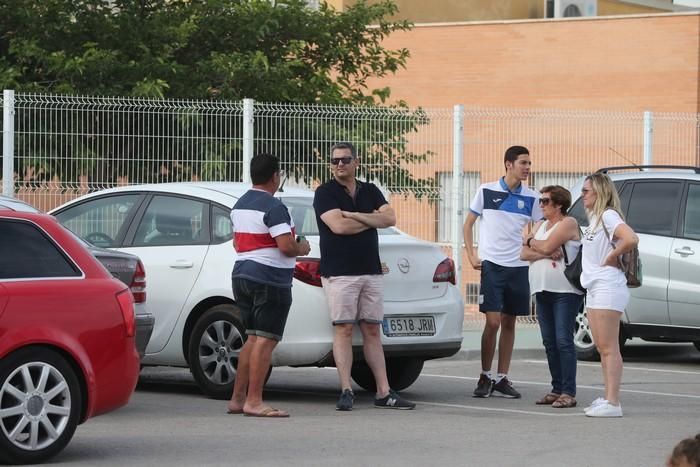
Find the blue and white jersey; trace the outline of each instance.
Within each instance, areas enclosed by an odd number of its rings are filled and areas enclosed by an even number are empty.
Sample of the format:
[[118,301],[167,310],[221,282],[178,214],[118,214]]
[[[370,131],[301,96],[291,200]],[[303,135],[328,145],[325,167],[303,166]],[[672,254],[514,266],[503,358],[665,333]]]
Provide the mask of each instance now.
[[480,259],[485,260],[506,267],[516,267],[529,266],[528,262],[520,260],[520,256],[522,245],[522,232],[528,222],[540,220],[543,216],[538,201],[541,194],[521,184],[516,190],[510,191],[503,177],[495,182],[483,184],[479,188],[470,205],[470,210],[476,215],[481,217],[478,251]]

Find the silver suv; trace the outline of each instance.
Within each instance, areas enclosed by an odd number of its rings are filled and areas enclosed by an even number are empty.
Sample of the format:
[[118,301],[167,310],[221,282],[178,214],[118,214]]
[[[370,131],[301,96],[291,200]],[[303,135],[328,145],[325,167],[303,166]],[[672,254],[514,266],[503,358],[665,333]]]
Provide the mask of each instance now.
[[[631,298],[623,317],[620,332],[621,349],[627,339],[637,337],[648,341],[669,342],[692,342],[700,351],[700,167],[647,165],[603,168],[598,171],[609,175],[617,187],[626,221],[640,237],[639,247],[643,269],[643,286],[636,289],[630,289]],[[592,339],[584,307],[577,317],[575,343],[579,359],[587,360],[599,358]],[[580,197],[583,178],[572,189],[573,203],[569,213],[584,227],[589,224]]]

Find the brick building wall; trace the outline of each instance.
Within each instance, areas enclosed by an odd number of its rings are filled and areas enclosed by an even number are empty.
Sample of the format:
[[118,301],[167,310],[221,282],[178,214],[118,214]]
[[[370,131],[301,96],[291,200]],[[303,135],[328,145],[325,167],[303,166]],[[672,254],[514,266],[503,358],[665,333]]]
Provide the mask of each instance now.
[[[469,21],[484,21],[545,18],[545,2],[541,0],[503,0],[495,1],[473,0],[434,0],[430,1],[420,0],[393,0],[399,11],[391,18],[398,20],[408,20],[415,23]],[[628,0],[597,0],[597,16],[661,13],[682,10],[683,7],[675,6],[671,0],[642,1],[637,4]],[[324,0],[335,9],[342,11],[357,3],[357,0]],[[382,0],[368,0],[368,3],[377,3]]]
[[393,48],[406,47],[411,53],[407,68],[394,75],[372,81],[369,86],[390,86],[393,100],[404,100],[411,106],[451,106],[459,103],[471,106],[524,107],[667,112],[700,112],[699,86],[700,60],[700,13],[655,15],[432,25],[417,25],[413,30],[392,35],[384,45]]

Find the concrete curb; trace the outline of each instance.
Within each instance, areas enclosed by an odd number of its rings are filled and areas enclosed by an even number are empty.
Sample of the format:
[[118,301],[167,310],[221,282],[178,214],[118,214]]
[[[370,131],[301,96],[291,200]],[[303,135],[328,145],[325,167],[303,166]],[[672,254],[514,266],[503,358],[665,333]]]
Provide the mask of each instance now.
[[[539,327],[528,325],[516,326],[513,355],[512,359],[545,359],[546,355],[543,345]],[[480,360],[481,356],[481,347],[482,329],[469,328],[463,331],[463,339],[460,351],[450,358],[457,360],[467,361]],[[496,350],[495,360],[497,361],[498,355]]]

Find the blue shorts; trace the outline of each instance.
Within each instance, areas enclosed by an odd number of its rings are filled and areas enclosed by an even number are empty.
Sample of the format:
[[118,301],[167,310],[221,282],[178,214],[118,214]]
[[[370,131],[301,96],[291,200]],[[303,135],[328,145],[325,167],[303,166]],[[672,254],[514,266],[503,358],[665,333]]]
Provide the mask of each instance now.
[[246,329],[246,334],[259,336],[278,341],[282,338],[292,300],[291,288],[277,287],[240,278],[233,278],[232,283],[233,293],[236,300],[236,304],[240,310]]
[[504,267],[488,261],[481,261],[481,280],[479,302],[479,311],[484,312],[500,312],[511,315],[520,316],[526,316],[530,314],[530,291],[528,271],[528,266],[518,267]]

